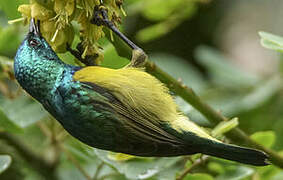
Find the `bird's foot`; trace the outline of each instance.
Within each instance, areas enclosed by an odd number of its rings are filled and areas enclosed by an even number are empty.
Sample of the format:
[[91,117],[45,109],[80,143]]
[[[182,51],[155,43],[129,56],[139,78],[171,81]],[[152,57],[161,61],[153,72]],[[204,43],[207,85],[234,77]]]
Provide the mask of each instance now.
[[132,55],[131,62],[123,68],[135,67],[137,68],[141,67],[145,67],[144,66],[147,60],[147,56],[143,50],[141,49],[136,49],[132,50]]
[[69,44],[68,43],[66,48],[67,50],[68,51],[77,59],[82,63],[86,65],[87,66],[94,66],[98,65],[96,63],[96,59],[98,58],[98,54],[92,55],[86,55],[83,59],[83,50],[80,46],[80,42],[77,47],[77,50],[71,48]]
[[147,55],[146,54],[143,50],[130,40],[122,33],[119,30],[114,24],[113,22],[108,19],[108,13],[106,7],[102,5],[98,5],[100,6],[95,6],[92,21],[91,19],[91,23],[97,25],[97,26],[101,26],[102,25],[107,27],[111,30],[121,39],[132,49],[132,55],[131,62],[124,68],[131,67],[142,67],[144,66],[147,59]]
[[106,7],[102,5],[97,5],[99,6],[95,6],[93,14],[93,18],[91,19],[91,23],[96,25],[99,26],[103,25],[107,27],[114,25],[108,18],[108,13]]

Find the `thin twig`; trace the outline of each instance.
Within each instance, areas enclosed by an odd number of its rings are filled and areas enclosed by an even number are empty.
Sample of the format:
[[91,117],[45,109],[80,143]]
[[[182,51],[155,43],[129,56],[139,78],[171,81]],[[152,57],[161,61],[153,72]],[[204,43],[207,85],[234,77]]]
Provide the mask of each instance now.
[[204,154],[204,156],[194,161],[194,162],[191,166],[184,170],[184,171],[181,175],[176,178],[176,180],[181,180],[189,173],[194,169],[200,165],[203,164],[208,160],[209,156],[205,156]]
[[97,180],[102,169],[105,164],[104,162],[101,162],[99,166],[97,168],[95,175],[94,174],[93,180]]
[[[192,89],[188,87],[181,82],[175,79],[167,73],[162,70],[154,63],[148,60],[145,66],[147,71],[148,72],[159,79],[162,82],[167,85],[170,90],[181,97],[190,104],[196,109],[211,122],[214,126],[218,123],[229,120],[219,112],[215,110],[210,106],[201,100]],[[283,157],[278,154],[272,150],[261,145],[254,141],[243,131],[239,128],[235,128],[225,135],[229,138],[235,141],[235,139],[239,140],[243,143],[247,144],[249,146],[262,150],[268,154],[272,163],[278,167],[283,168]],[[125,57],[131,60],[132,51],[127,45],[114,34],[114,41],[112,42],[119,56]],[[106,38],[110,39],[109,30],[105,29]]]
[[46,137],[51,138],[52,136],[52,132],[50,130],[43,121],[39,121],[36,125],[38,126],[41,131]]
[[65,151],[65,153],[67,157],[76,167],[84,176],[87,180],[92,180],[92,179],[88,174],[81,166],[80,164],[72,155],[62,144],[60,147],[61,148],[64,153]]
[[57,179],[55,172],[56,167],[55,165],[50,163],[35,153],[30,149],[20,140],[15,136],[11,134],[4,132],[0,132],[0,139],[2,139],[4,140],[10,145],[17,150],[17,151],[25,161],[27,161],[29,165],[44,177],[46,178],[44,179]]
[[99,180],[104,180],[114,176],[122,175],[119,173],[114,172],[114,173],[107,174],[99,178]]

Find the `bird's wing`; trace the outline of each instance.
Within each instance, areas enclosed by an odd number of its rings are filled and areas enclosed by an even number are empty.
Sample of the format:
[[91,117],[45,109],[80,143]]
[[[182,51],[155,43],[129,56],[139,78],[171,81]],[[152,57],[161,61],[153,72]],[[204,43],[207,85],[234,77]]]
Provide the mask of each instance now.
[[[94,66],[96,67],[87,67],[78,71],[73,75],[74,79],[83,82],[90,82],[108,90],[117,100],[112,103],[115,110],[118,114],[126,118],[129,125],[136,129],[140,129],[137,127],[141,125],[146,132],[154,132],[167,138],[175,140],[176,139],[176,134],[182,136],[183,132],[190,132],[194,135],[213,140],[216,140],[211,137],[205,132],[182,115],[177,112],[177,107],[171,95],[169,95],[168,90],[163,84],[154,77],[147,73],[139,69],[134,68],[116,69],[118,70]],[[178,140],[184,142],[184,139],[179,137]],[[171,134],[174,134],[173,138]]]
[[87,67],[80,70],[74,73],[73,79],[83,82],[90,82],[98,85],[106,89],[118,99],[123,105],[128,106],[135,109],[140,114],[144,114],[144,116],[148,116],[147,119],[153,123],[158,123],[154,121],[159,121],[159,123],[167,123],[174,120],[178,118],[177,107],[171,95],[169,95],[168,90],[161,82],[154,77],[140,69],[133,68],[113,69],[106,68],[100,67],[94,66],[96,67]]
[[[132,107],[125,105],[121,102],[108,90],[102,87],[90,82],[81,82],[84,88],[93,90],[106,98],[107,98],[107,104],[111,106],[116,116],[120,120],[123,127],[127,128],[129,135],[133,135],[138,136],[135,138],[142,139],[147,139],[150,141],[157,141],[175,144],[175,145],[182,144],[182,141],[178,139],[174,136],[170,134],[163,129],[161,123],[157,121],[153,121],[143,114],[140,114],[137,110]],[[90,92],[89,96],[92,96]]]

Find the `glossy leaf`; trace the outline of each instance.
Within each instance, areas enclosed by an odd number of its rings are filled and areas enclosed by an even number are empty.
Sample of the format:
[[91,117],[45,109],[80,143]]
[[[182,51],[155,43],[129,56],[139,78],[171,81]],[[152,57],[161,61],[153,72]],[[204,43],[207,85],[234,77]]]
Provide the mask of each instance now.
[[259,34],[261,38],[261,45],[266,48],[278,51],[279,52],[283,52],[283,37],[269,33],[261,31],[260,30]]
[[40,120],[48,115],[48,114],[39,103],[33,100],[27,95],[23,95],[14,99],[8,99],[2,98],[1,100],[1,104],[3,111],[7,117],[13,121],[16,124],[21,127],[25,127],[34,123]]
[[257,142],[258,143],[266,147],[270,148],[275,143],[276,137],[275,133],[272,131],[260,131],[262,132],[257,132],[251,135],[251,138]]
[[15,25],[11,25],[13,26],[8,26],[2,29],[0,28],[0,40],[1,38],[0,45],[0,54],[9,56],[13,56],[17,49],[17,48],[20,44],[19,28]]
[[[109,164],[117,169],[119,173],[124,174],[127,178],[132,179],[145,179],[157,176],[160,172],[161,174],[163,170],[174,166],[177,161],[180,160],[180,157],[174,158],[140,158],[122,162],[115,161],[108,158],[108,151],[98,150],[100,149],[95,149],[94,151],[99,158],[106,163]],[[175,167],[178,168],[180,167]]]
[[282,180],[283,178],[283,172],[277,174],[271,178],[269,179],[272,180]]
[[202,92],[201,91],[206,89],[208,85],[206,80],[204,79],[202,75],[194,66],[187,62],[186,61],[186,60],[176,56],[170,54],[160,53],[156,53],[154,54],[150,54],[150,59],[153,61],[161,68],[175,78],[178,79],[198,93]]
[[0,129],[10,132],[20,132],[21,130],[21,128],[17,125],[10,119],[6,116],[2,109],[0,107]]
[[101,65],[105,67],[113,68],[115,69],[120,68],[128,64],[130,61],[127,59],[119,56],[116,51],[113,45],[109,43],[104,49],[104,60]]
[[168,27],[167,23],[165,22],[161,22],[145,28],[141,30],[138,32],[136,37],[139,42],[141,42],[145,43],[160,37],[165,35],[171,31],[172,27]]
[[208,169],[212,172],[219,174],[223,174],[225,171],[222,165],[222,164],[214,162],[209,162],[207,168],[208,166]]
[[109,152],[108,157],[110,160],[119,161],[126,161],[136,158],[136,156],[125,154],[121,153]]
[[186,180],[213,180],[213,177],[207,174],[196,173],[195,174],[191,174],[185,175],[187,176],[183,179]]
[[248,177],[252,175],[254,171],[252,168],[241,166],[238,167],[229,169],[227,169],[225,173],[217,177],[216,180],[228,180],[226,179],[233,180],[241,180]]
[[238,123],[238,118],[234,118],[226,122],[222,122],[217,125],[212,131],[213,132],[211,132],[214,137],[216,137],[220,135],[222,135],[234,128],[238,126],[239,122]]
[[177,7],[181,5],[182,0],[165,0],[167,1],[161,0],[155,0],[151,1],[147,1],[144,3],[145,7],[144,12],[143,10],[143,15],[147,18],[151,20],[158,21],[162,20],[166,18],[171,15],[171,14]]
[[[189,2],[183,2],[179,3],[177,8],[175,10],[174,7],[170,7],[170,1],[169,4],[166,0],[166,3],[162,2],[164,4],[169,5],[171,11],[164,11],[167,16],[170,16],[165,20],[150,26],[144,28],[138,32],[137,33],[136,37],[138,41],[145,43],[161,37],[167,34],[172,31],[180,24],[185,20],[192,16],[196,12],[197,8],[196,4],[193,1]],[[153,11],[154,13],[158,13],[163,12],[161,8],[159,6],[158,9]],[[158,19],[159,16],[151,16]],[[151,11],[152,11],[152,8],[146,8]],[[171,14],[169,13],[172,11],[176,11]],[[174,3],[175,3],[179,2],[175,0]],[[153,1],[147,1],[150,2],[155,2]]]
[[18,18],[20,17],[20,13],[17,10],[17,9],[20,4],[23,4],[28,2],[28,0],[1,0],[0,3],[0,10],[1,10],[6,13],[5,14],[9,20],[16,19],[14,18]]
[[239,68],[238,68],[228,60],[218,51],[212,48],[205,46],[200,46],[196,51],[196,57],[199,62],[208,69],[208,71],[212,77],[213,78],[212,80],[219,85],[229,87],[235,87],[235,88],[239,87],[243,88],[244,87],[250,87],[250,86],[255,84],[259,81],[258,77],[250,73],[243,71]]
[[11,156],[7,155],[0,155],[0,174],[2,173],[7,169],[8,169],[12,161],[12,160]]

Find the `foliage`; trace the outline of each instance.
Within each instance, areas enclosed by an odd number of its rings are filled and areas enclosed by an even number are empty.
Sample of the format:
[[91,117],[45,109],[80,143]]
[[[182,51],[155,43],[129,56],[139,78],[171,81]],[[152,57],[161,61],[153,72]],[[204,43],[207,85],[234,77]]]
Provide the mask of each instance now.
[[[61,179],[109,179],[118,180],[129,179],[170,180],[180,176],[187,170],[191,173],[184,176],[184,180],[239,179],[264,179],[268,180],[281,179],[283,171],[274,165],[259,168],[240,164],[212,157],[206,158],[204,162],[196,165],[200,158],[198,154],[191,157],[157,158],[142,158],[110,153],[108,152],[91,148],[81,143],[67,134],[63,128],[35,101],[20,88],[13,77],[13,60],[16,50],[28,29],[20,23],[8,24],[8,20],[13,20],[22,17],[17,8],[26,17],[35,16],[49,24],[45,33],[49,40],[55,37],[54,48],[61,52],[66,52],[66,42],[73,42],[72,47],[76,47],[84,37],[84,52],[90,56],[98,52],[103,59],[102,65],[107,67],[118,68],[126,64],[128,60],[118,55],[113,46],[103,35],[102,28],[93,27],[93,32],[83,31],[84,35],[78,32],[86,27],[90,16],[85,16],[93,10],[87,6],[87,2],[93,2],[92,6],[97,5],[99,1],[84,0],[74,1],[68,6],[64,4],[57,4],[55,9],[54,4],[60,1],[33,0],[29,2],[34,6],[19,6],[23,4],[28,4],[27,0],[0,0],[0,126],[0,179],[44,179],[50,177]],[[201,98],[216,109],[220,109],[225,116],[233,118],[232,120],[218,126],[211,131],[219,138],[229,141],[225,137],[226,132],[237,125],[250,134],[252,139],[269,148],[279,151],[283,150],[283,142],[278,139],[283,136],[282,126],[283,104],[281,72],[274,72],[269,78],[243,71],[230,61],[217,48],[204,45],[198,47],[194,54],[197,60],[206,70],[209,78],[205,78],[199,70],[181,57],[177,57],[167,52],[150,54],[151,59],[160,67],[177,79],[182,79],[184,83],[195,89]],[[129,17],[138,14],[152,23],[137,32],[135,36],[139,42],[153,42],[175,30],[179,25],[193,17],[201,4],[208,1],[194,0],[163,0],[125,0],[123,5]],[[181,110],[197,123],[208,127],[212,126],[202,115],[181,99],[176,97]],[[260,32],[262,46],[282,52],[283,42],[282,38],[268,33]],[[115,21],[118,25],[124,10],[116,5],[111,6],[112,0],[105,0],[109,9],[116,15]],[[69,53],[58,54],[65,61],[69,63],[78,63]],[[41,17],[39,10],[47,11],[48,16]],[[65,35],[56,34],[56,31],[61,31]],[[60,43],[58,37],[64,37]],[[88,49],[92,44],[95,49]],[[103,51],[100,50],[99,46],[103,47]],[[51,34],[47,34],[51,28]]]
[[8,155],[0,155],[0,173],[2,173],[4,171],[10,166],[11,162],[12,161],[10,156]]
[[259,32],[259,34],[261,38],[261,44],[265,47],[269,49],[271,49],[281,52],[283,52],[283,37],[278,36],[270,33],[264,32],[260,31],[262,32]]

